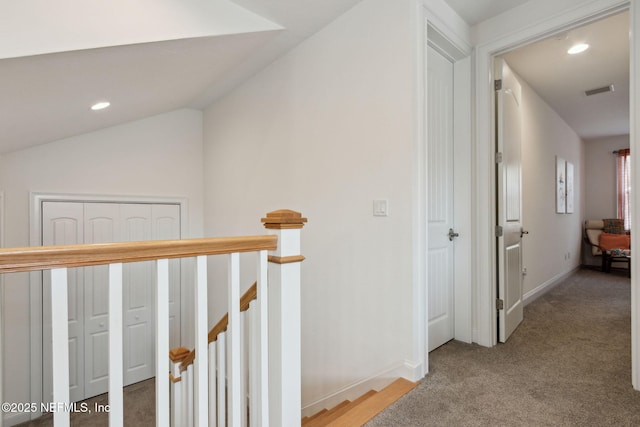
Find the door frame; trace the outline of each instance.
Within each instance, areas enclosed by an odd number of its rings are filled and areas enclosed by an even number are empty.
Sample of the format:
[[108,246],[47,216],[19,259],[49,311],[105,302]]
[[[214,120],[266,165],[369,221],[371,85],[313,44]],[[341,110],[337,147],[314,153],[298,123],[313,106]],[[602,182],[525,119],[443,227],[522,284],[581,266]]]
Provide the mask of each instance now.
[[[454,223],[460,236],[456,241],[455,256],[460,265],[471,265],[472,220],[471,215],[472,116],[471,111],[472,100],[471,95],[472,68],[471,57],[472,50],[470,28],[446,3],[426,0],[415,0],[414,7],[415,96],[414,121],[413,203],[413,296],[412,301],[413,321],[413,346],[412,353],[413,379],[418,380],[428,373],[428,269],[426,261],[429,243],[427,209],[427,121],[426,48],[429,43],[436,44],[439,51],[453,59],[454,69],[454,149],[456,153],[456,164],[465,165],[467,173],[456,174],[454,181]],[[461,268],[456,271],[454,282],[454,336],[458,341],[472,342],[472,285],[470,268]]]
[[[188,199],[179,197],[127,196],[109,195],[31,192],[29,199],[30,203],[29,236],[30,246],[41,246],[42,224],[42,202],[111,203],[171,204],[180,205],[180,230],[181,236],[186,236],[188,232]],[[30,299],[30,344],[31,348],[30,377],[31,402],[38,403],[38,411],[31,413],[31,419],[35,419],[42,415],[39,404],[43,397],[43,352],[42,341],[43,337],[42,322],[42,299],[43,293],[42,286],[42,272],[37,271],[29,273]],[[185,286],[181,286],[180,304],[181,316],[187,310],[185,306],[187,299]],[[181,283],[187,283],[186,268],[181,268]],[[181,318],[181,336],[186,336],[183,323]]]
[[[636,76],[640,69],[640,5],[626,0],[602,0],[587,2],[521,28],[509,30],[503,34],[495,34],[491,41],[476,46],[475,65],[475,80],[476,100],[475,104],[476,146],[474,163],[476,176],[475,189],[476,196],[473,208],[476,237],[474,249],[475,259],[474,265],[476,278],[475,331],[473,341],[489,347],[497,344],[496,305],[496,243],[493,235],[496,222],[494,205],[496,200],[493,149],[494,134],[493,123],[494,100],[490,84],[493,80],[493,60],[495,56],[513,49],[607,16],[629,9],[631,38],[630,57],[631,68],[630,77],[630,143],[633,161],[636,165],[640,160],[636,142],[640,121],[640,95],[636,89],[638,84]],[[640,320],[639,315],[640,303],[639,280],[637,267],[640,257],[635,251],[632,255],[631,303],[632,329],[632,384],[635,389],[640,389]],[[640,202],[634,198],[631,215],[633,224],[640,220]],[[634,188],[640,188],[640,174],[632,171],[632,181]],[[632,232],[632,241],[637,241],[638,237]]]

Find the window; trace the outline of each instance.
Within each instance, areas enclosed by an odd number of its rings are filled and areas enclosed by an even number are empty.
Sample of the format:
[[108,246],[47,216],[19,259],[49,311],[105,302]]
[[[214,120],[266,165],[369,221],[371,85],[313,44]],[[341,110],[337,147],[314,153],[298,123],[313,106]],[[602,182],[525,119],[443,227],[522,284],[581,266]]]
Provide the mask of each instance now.
[[625,149],[623,150],[619,150],[617,156],[617,216],[624,220],[624,224],[625,230],[631,230],[630,213],[630,149]]

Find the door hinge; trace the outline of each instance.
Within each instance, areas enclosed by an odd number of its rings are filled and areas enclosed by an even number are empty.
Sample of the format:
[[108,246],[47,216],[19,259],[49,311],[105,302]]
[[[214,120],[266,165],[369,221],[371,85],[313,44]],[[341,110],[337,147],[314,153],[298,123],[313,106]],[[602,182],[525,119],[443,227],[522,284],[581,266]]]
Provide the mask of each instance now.
[[502,80],[500,79],[494,81],[494,87],[496,91],[502,89]]
[[496,309],[499,310],[504,310],[504,301],[501,299],[497,299],[496,302]]
[[499,225],[497,225],[495,231],[495,236],[498,237],[502,237],[503,235],[503,227]]
[[503,160],[503,153],[501,152],[496,152],[495,155],[495,162],[497,163],[501,163]]

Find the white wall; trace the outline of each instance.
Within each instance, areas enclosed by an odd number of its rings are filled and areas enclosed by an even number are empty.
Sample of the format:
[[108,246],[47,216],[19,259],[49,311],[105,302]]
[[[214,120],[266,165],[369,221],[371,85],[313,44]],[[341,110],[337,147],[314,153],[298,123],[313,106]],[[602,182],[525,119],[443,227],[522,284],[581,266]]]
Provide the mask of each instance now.
[[[563,121],[561,117],[544,102],[522,78],[518,78],[522,85],[523,139],[522,151],[523,167],[523,226],[530,233],[524,237],[523,254],[523,266],[528,270],[523,282],[525,298],[535,293],[580,265],[580,251],[582,235],[583,189],[583,164],[582,141],[576,133]],[[573,214],[556,214],[555,193],[556,155],[574,164],[574,188],[575,194]]]
[[616,155],[612,152],[630,147],[629,135],[612,136],[612,137],[589,140],[584,141],[585,163],[585,173],[584,177],[585,191],[585,204],[584,219],[617,218],[616,167]]
[[[5,192],[5,246],[12,247],[29,245],[29,193],[33,191],[82,194],[181,197],[188,199],[189,209],[189,237],[202,236],[203,185],[202,140],[202,112],[184,109],[32,148],[3,155],[0,159],[0,187]],[[5,327],[3,332],[5,353],[4,364],[4,400],[10,402],[30,402],[30,343],[29,280],[27,274],[12,274],[5,277],[4,309]]]
[[[365,0],[210,108],[205,113],[205,229],[208,235],[263,233],[258,219],[272,209],[291,208],[310,218],[302,233],[302,253],[307,257],[302,266],[302,342],[303,408],[354,384],[403,366],[412,353],[412,133],[413,80],[411,10],[409,1]],[[389,199],[389,217],[372,217],[373,199]],[[227,309],[217,301],[210,310],[215,320]],[[224,271],[210,273],[220,283],[225,283]]]

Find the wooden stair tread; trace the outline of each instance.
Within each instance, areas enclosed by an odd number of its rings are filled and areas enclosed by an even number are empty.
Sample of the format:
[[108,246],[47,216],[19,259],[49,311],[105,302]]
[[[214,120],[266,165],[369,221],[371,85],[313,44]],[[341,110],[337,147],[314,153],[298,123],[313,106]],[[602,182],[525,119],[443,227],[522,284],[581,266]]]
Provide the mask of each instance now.
[[324,426],[330,421],[338,417],[344,413],[344,408],[346,408],[353,402],[346,400],[333,408],[329,410],[324,410],[320,412],[321,415],[317,417],[314,416],[314,418],[305,424],[304,422],[303,424],[304,427],[319,427]]
[[328,409],[324,409],[309,417],[307,417],[303,418],[302,422],[302,426],[306,426],[311,422],[321,417],[330,411],[326,410]]
[[328,427],[348,427],[361,426],[417,386],[419,384],[400,378],[388,386],[371,396],[363,400],[341,416],[325,425]]
[[353,401],[346,400],[333,408],[325,412],[321,411],[321,415],[313,420],[302,424],[305,427],[322,427],[343,415],[359,404],[373,395],[377,393],[375,390],[371,390]]

